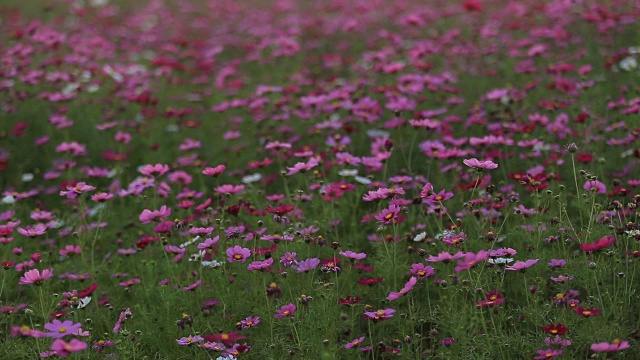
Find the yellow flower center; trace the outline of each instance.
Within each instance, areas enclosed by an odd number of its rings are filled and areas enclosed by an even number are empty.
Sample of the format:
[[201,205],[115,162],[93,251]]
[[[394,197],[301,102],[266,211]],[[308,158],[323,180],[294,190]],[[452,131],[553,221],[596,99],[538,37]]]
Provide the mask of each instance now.
[[67,331],[67,328],[65,327],[60,327],[58,330],[59,333],[63,333]]

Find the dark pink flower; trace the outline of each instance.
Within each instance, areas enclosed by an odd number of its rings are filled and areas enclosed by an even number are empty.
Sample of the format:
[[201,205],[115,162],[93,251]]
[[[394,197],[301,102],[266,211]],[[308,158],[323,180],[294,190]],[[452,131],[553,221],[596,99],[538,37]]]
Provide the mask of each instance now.
[[290,304],[284,305],[279,309],[277,311],[275,317],[276,319],[290,316],[294,314],[296,310],[296,308],[295,304],[291,303]]
[[416,284],[417,282],[417,278],[412,276],[410,279],[399,292],[392,292],[388,295],[387,300],[392,301],[397,299],[408,293]]

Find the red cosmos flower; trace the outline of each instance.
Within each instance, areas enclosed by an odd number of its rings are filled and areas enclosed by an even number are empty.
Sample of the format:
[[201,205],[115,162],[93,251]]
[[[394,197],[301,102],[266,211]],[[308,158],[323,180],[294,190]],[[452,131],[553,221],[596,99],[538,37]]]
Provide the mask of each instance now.
[[362,285],[370,285],[368,286],[374,285],[383,281],[383,278],[378,278],[368,277],[364,278],[360,278],[357,282]]
[[592,155],[587,153],[582,153],[584,154],[579,154],[576,156],[576,160],[579,162],[584,163],[589,163],[593,160],[593,156]]
[[98,288],[98,284],[94,282],[90,286],[83,290],[82,290],[78,293],[78,297],[81,298],[83,298],[89,296]]
[[557,335],[561,336],[565,334],[566,334],[567,330],[568,330],[566,326],[561,323],[557,323],[559,324],[551,324],[542,327],[542,330],[552,335]]
[[295,205],[291,205],[281,204],[274,208],[267,206],[266,210],[268,213],[272,213],[277,215],[282,216],[290,212],[295,209]]
[[483,8],[480,2],[476,0],[468,0],[463,3],[463,5],[464,9],[469,12],[482,12]]
[[593,243],[586,243],[580,244],[580,249],[586,252],[591,252],[600,250],[612,244],[615,240],[613,236],[609,235],[601,238],[595,242]]
[[361,298],[359,297],[352,296],[348,296],[345,298],[339,298],[338,303],[344,305],[352,306],[358,304],[361,300]]
[[597,316],[601,311],[601,309],[589,308],[578,307],[580,306],[573,308],[573,311],[579,315],[584,317],[588,317]]
[[230,333],[208,334],[203,336],[205,341],[212,342],[221,342],[226,345],[229,346],[235,343],[240,340],[246,339],[246,337],[240,334],[235,332]]

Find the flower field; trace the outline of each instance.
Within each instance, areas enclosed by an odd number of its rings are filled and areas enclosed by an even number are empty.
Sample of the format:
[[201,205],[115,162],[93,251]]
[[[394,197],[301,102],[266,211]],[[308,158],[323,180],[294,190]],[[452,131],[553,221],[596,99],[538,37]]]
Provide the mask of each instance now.
[[639,1],[437,0],[330,0],[326,1],[258,0],[115,0],[9,1],[0,4],[0,252],[2,264],[0,291],[1,359],[71,358],[82,359],[640,359],[640,82]]

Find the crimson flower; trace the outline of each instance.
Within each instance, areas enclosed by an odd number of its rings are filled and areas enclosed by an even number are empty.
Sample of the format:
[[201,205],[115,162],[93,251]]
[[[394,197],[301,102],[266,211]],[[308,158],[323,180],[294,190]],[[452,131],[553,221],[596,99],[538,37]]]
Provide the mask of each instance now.
[[348,296],[345,298],[339,298],[338,303],[344,305],[352,306],[358,304],[361,300],[361,298],[360,297],[352,296]]
[[362,285],[370,285],[368,286],[374,285],[383,281],[383,278],[378,278],[369,277],[365,278],[360,278],[357,282]]
[[246,339],[246,337],[236,332],[227,333],[209,334],[203,336],[204,340],[208,342],[221,342],[228,346],[233,344],[240,340]]
[[573,311],[577,313],[579,315],[585,317],[590,317],[597,316],[601,311],[601,309],[589,308],[584,308],[579,306],[574,308],[573,307]]
[[265,209],[268,213],[272,213],[277,215],[282,216],[290,212],[295,209],[295,206],[293,205],[280,204],[275,208],[273,208],[269,206]]
[[614,242],[614,237],[610,235],[609,236],[605,236],[593,243],[586,243],[580,244],[580,249],[586,252],[590,252],[597,251],[609,246],[610,245]]
[[505,302],[505,300],[502,296],[501,292],[497,291],[492,291],[490,292],[489,292],[485,295],[485,299],[479,302],[475,302],[475,305],[479,307],[483,307],[496,306]]
[[567,333],[568,328],[562,323],[557,323],[559,324],[551,324],[542,327],[542,330],[552,335],[557,335],[561,336]]

